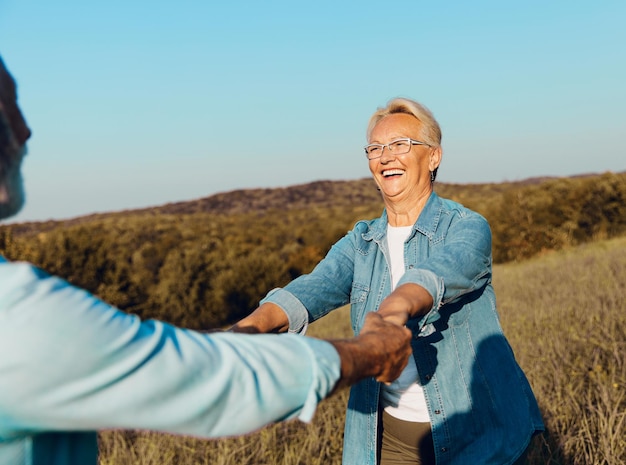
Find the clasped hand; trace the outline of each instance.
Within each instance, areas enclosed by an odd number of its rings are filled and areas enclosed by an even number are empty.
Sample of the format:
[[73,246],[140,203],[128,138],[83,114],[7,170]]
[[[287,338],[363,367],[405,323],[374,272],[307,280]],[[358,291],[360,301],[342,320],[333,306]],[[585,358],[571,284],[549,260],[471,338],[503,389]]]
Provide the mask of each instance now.
[[386,321],[378,314],[373,312],[366,315],[364,324],[359,335],[353,339],[330,341],[338,351],[342,361],[341,374],[341,379],[337,386],[350,385],[366,377],[373,377],[379,382],[389,383],[398,377],[407,364],[412,351],[410,344],[411,333],[408,329],[391,322]]

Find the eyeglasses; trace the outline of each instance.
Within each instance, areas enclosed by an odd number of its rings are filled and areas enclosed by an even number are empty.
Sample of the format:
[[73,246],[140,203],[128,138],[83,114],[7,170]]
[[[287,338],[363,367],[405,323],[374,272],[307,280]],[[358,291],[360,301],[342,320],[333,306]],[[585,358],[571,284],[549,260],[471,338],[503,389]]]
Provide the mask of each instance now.
[[370,144],[364,147],[367,158],[370,160],[376,159],[382,157],[384,149],[387,148],[390,153],[394,155],[400,155],[408,153],[411,149],[413,145],[422,145],[432,147],[430,144],[409,138],[400,138],[402,139],[397,139],[387,144]]

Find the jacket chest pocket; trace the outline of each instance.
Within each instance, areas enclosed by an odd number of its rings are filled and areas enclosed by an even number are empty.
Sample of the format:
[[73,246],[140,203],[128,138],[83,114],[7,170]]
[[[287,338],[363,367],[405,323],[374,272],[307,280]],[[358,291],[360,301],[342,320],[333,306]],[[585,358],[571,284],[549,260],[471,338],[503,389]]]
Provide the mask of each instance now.
[[350,305],[351,325],[355,334],[358,334],[360,328],[361,328],[366,312],[366,304],[370,290],[368,286],[355,282],[353,282],[350,297]]

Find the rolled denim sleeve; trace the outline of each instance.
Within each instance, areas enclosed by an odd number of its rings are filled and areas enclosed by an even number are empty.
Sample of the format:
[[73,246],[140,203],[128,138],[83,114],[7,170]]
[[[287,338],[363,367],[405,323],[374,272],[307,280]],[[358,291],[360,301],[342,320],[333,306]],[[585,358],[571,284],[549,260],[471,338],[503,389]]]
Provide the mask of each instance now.
[[466,209],[447,211],[451,218],[443,218],[448,226],[431,237],[431,246],[428,258],[411,266],[399,280],[398,285],[409,283],[418,284],[428,290],[433,298],[433,307],[422,321],[422,327],[439,319],[438,309],[444,305],[452,302],[485,286],[490,280],[492,275],[491,268],[492,263],[491,250],[491,231],[488,223],[481,215]]
[[309,274],[301,275],[286,285],[284,289],[273,289],[260,303],[269,302],[274,303],[283,309],[289,318],[289,332],[304,334],[310,322],[315,321],[332,311],[348,303],[353,282],[354,268],[355,232],[351,231],[333,245],[326,256]]
[[308,314],[307,310],[301,302],[294,295],[282,288],[276,288],[269,292],[265,298],[261,300],[260,304],[270,302],[279,306],[287,315],[289,323],[289,333],[305,334],[308,328]]
[[421,320],[419,326],[419,334],[422,336],[429,336],[434,330],[432,324],[440,318],[438,310],[441,304],[445,288],[443,279],[439,279],[432,271],[420,269],[411,269],[406,271],[402,278],[399,280],[398,285],[409,283],[418,284],[427,290],[433,297],[433,306]]
[[205,437],[218,437],[247,433],[272,422],[296,417],[307,422],[311,419],[318,403],[331,392],[340,376],[340,358],[332,345],[324,341],[293,335],[246,335],[230,333],[205,334],[183,329],[158,321],[144,321],[111,307],[90,294],[27,264],[10,263],[0,259],[0,356],[0,440],[41,431],[87,431],[113,428],[154,430]]

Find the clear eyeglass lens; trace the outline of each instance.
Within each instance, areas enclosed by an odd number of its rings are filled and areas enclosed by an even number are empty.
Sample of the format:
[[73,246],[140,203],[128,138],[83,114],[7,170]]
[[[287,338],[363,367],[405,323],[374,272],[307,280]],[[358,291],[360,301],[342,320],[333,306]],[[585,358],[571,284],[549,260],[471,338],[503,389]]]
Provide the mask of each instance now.
[[372,145],[367,147],[366,152],[369,158],[375,158],[381,156],[382,151],[383,147],[378,145]]
[[389,144],[389,148],[390,152],[397,155],[402,154],[408,153],[410,150],[411,146],[411,142],[408,140],[399,140],[393,142]]

